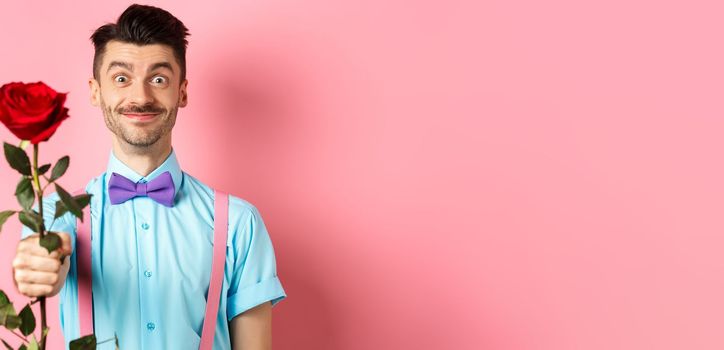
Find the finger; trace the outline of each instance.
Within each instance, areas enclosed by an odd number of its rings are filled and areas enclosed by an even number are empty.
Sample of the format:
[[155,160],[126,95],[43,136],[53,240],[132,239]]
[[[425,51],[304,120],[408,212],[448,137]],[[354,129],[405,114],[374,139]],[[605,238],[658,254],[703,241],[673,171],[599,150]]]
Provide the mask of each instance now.
[[60,254],[53,250],[53,253],[49,253],[47,249],[39,245],[38,241],[36,240],[33,242],[26,242],[21,246],[18,247],[18,254],[22,253],[27,255],[45,257],[49,257],[58,258]]
[[58,272],[61,265],[60,261],[56,258],[42,257],[24,254],[18,254],[12,262],[12,266],[16,269],[27,269],[36,271],[53,272]]
[[18,252],[22,252],[38,256],[57,258],[63,255],[70,255],[72,252],[70,237],[67,233],[58,233],[61,242],[59,248],[50,253],[49,253],[47,249],[41,246],[37,237],[33,237],[33,239],[23,240],[18,247]]
[[21,269],[19,270],[15,270],[15,279],[17,283],[40,284],[50,285],[52,286],[56,284],[59,277],[57,273],[45,272]]
[[22,283],[18,283],[18,291],[22,294],[29,297],[36,297],[43,296],[47,295],[51,293],[53,289],[53,287],[49,285],[40,284]]
[[38,234],[34,234],[25,238],[18,242],[17,249],[18,252],[27,252],[37,246],[38,246],[39,236]]

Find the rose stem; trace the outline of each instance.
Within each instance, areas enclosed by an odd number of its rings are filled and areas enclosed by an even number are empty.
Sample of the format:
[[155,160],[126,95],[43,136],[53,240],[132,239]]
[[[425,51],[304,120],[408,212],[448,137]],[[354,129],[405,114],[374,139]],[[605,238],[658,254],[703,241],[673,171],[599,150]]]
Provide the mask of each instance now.
[[[43,203],[43,193],[40,183],[38,173],[38,161],[39,145],[34,143],[33,166],[33,179],[38,190],[37,195],[39,206],[39,214],[41,219],[41,223],[39,235],[41,240],[44,238],[44,226]],[[39,297],[41,310],[41,333],[40,350],[45,350],[46,339],[46,335],[45,331],[46,327],[46,299],[43,295]]]

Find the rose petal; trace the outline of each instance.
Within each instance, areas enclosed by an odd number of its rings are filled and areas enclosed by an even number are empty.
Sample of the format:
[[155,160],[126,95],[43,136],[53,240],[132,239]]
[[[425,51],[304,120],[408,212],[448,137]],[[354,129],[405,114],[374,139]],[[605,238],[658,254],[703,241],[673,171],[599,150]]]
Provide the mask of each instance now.
[[29,83],[11,82],[0,87],[0,121],[7,126],[10,131],[19,138],[25,140],[32,140],[34,144],[48,140],[55,132],[62,121],[68,117],[68,109],[63,106],[66,100],[67,93],[58,93],[43,82]]
[[63,108],[62,112],[60,114],[53,124],[48,127],[37,135],[31,138],[30,141],[33,144],[37,144],[41,142],[47,141],[55,132],[62,122],[69,117],[67,108]]

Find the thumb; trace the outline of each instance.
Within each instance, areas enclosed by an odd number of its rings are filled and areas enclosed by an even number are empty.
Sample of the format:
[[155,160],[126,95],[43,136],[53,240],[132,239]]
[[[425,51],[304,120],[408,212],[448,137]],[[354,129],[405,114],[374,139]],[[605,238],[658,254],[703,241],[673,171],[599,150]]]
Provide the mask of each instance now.
[[59,232],[57,233],[61,240],[61,245],[59,249],[60,254],[64,256],[66,256],[71,255],[73,250],[70,236],[68,233],[64,232]]

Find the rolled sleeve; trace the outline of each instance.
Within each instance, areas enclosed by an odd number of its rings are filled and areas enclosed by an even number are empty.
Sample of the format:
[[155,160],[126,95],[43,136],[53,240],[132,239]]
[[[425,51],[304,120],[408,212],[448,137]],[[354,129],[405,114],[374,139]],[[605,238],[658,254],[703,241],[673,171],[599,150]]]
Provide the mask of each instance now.
[[228,320],[256,306],[269,301],[274,305],[286,298],[286,294],[277,275],[275,254],[269,234],[258,210],[250,204],[246,203],[245,207],[240,212],[236,221],[237,225],[230,225],[231,235],[231,249],[234,253],[234,265],[227,297],[227,314]]
[[267,301],[271,301],[272,305],[276,305],[280,301],[287,297],[277,276],[271,278],[244,289],[237,292],[228,299],[227,311],[230,320],[234,317],[246,311]]

